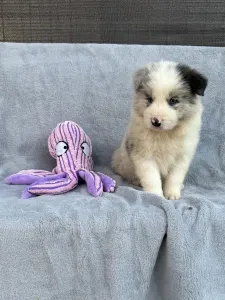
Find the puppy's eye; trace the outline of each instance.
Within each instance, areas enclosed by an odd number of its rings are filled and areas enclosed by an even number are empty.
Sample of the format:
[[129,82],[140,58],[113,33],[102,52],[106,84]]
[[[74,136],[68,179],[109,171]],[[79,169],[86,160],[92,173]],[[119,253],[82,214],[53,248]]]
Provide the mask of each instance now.
[[169,105],[172,106],[176,105],[176,104],[180,102],[176,99],[175,98],[171,98],[168,102]]
[[151,104],[152,102],[153,104],[153,100],[151,96],[146,95],[146,99],[149,101],[147,102]]

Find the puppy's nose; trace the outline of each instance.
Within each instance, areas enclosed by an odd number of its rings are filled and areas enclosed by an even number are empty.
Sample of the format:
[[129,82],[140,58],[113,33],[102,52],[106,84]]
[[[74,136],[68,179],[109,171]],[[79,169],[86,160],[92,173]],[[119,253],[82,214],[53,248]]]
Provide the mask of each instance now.
[[156,127],[160,127],[161,125],[161,120],[158,118],[155,117],[151,119],[151,121],[152,125]]

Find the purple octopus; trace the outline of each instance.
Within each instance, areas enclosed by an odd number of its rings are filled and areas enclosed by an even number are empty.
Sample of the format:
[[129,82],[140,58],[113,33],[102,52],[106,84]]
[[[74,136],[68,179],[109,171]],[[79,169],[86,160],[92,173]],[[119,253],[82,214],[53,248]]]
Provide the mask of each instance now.
[[6,178],[6,184],[23,184],[30,185],[22,192],[22,198],[29,198],[35,196],[46,194],[59,194],[67,192],[75,188],[80,181],[86,181],[88,192],[95,197],[99,196],[104,192],[114,192],[116,183],[113,179],[108,176],[98,172],[97,173],[93,172],[92,148],[91,141],[82,128],[72,121],[66,121],[57,125],[48,138],[48,146],[51,156],[56,159],[57,165],[52,172],[41,170],[25,170]]

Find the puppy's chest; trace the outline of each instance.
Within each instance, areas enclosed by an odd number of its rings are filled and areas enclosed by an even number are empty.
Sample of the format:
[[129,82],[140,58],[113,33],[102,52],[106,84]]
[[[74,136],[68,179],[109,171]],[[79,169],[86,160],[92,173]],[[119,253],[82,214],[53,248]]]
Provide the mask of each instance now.
[[176,138],[166,136],[162,136],[158,135],[159,136],[148,136],[148,138],[144,139],[140,142],[140,146],[142,147],[143,154],[145,157],[149,157],[149,159],[153,159],[156,160],[159,167],[162,173],[166,175],[166,174],[171,166],[175,164],[180,155],[184,152],[184,145],[185,145],[183,136],[175,139]]

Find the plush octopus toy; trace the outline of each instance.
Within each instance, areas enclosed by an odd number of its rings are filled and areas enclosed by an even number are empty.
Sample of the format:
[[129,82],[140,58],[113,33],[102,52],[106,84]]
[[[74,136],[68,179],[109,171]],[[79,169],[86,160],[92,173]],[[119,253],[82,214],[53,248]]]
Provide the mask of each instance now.
[[80,181],[86,181],[88,192],[95,197],[99,196],[104,192],[114,192],[115,188],[115,181],[111,178],[101,173],[97,173],[93,172],[92,148],[91,141],[82,128],[75,123],[70,121],[66,121],[57,125],[48,138],[48,148],[52,157],[56,159],[57,164],[52,172],[41,170],[25,170],[6,178],[6,184],[30,185],[22,192],[22,198],[24,199],[45,194],[60,194],[75,189]]

